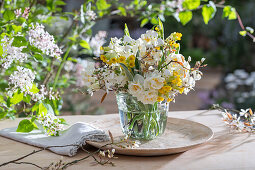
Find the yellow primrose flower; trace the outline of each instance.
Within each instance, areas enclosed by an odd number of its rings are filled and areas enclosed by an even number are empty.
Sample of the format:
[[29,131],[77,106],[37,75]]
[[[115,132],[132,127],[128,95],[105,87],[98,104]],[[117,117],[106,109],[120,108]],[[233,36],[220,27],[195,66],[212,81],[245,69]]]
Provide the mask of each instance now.
[[176,38],[177,40],[181,40],[182,34],[177,32],[176,34]]
[[118,63],[125,63],[126,59],[126,57],[124,56],[120,56],[118,59]]
[[172,79],[172,83],[178,86],[181,86],[182,85],[182,81],[178,75],[173,81]]
[[169,44],[171,47],[174,43],[174,41],[172,40],[171,41],[170,39]]
[[164,86],[163,89],[165,92],[168,92],[172,90],[172,87],[170,86]]
[[117,63],[117,59],[114,57],[110,59],[110,62],[113,64]]
[[105,55],[101,55],[100,58],[103,62],[107,62],[105,61],[107,60]]
[[158,103],[159,102],[160,102],[164,100],[164,98],[159,96],[157,98]]
[[154,48],[157,50],[160,50],[160,46]]
[[160,89],[159,88],[159,93],[164,94],[165,94],[165,91],[163,87]]
[[154,26],[154,30],[158,32],[159,30],[160,29],[156,26],[155,28]]
[[180,88],[179,92],[181,95],[184,91],[184,87],[183,87],[181,88]]
[[168,97],[167,102],[170,102],[174,99],[169,98]]
[[129,56],[130,63],[132,61],[135,61],[135,57],[136,56],[133,55]]
[[177,44],[176,42],[174,45],[175,48],[178,48],[179,46],[178,42]]
[[135,67],[135,62],[134,61],[130,61],[129,65],[131,68]]

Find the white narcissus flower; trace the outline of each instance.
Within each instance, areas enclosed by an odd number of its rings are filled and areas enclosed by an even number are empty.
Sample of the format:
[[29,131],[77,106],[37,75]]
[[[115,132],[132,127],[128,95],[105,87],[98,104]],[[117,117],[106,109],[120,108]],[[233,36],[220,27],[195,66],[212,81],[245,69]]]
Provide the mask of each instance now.
[[135,40],[130,37],[131,36],[124,35],[123,42],[125,44],[129,44],[127,43],[131,44],[134,44]]
[[141,35],[142,44],[140,45],[143,45],[149,48],[151,48],[163,45],[164,43],[164,41],[160,38],[158,38],[158,33],[156,31],[152,30],[148,30],[147,32],[146,30],[146,33]]
[[154,71],[153,73],[147,75],[144,83],[144,87],[150,89],[157,89],[157,90],[162,88],[164,86],[165,78],[161,77],[160,73],[158,71]]
[[153,104],[158,101],[157,100],[158,95],[157,91],[151,90],[153,91],[144,91],[143,94],[140,95],[136,98],[139,100],[144,104]]
[[130,94],[136,97],[140,98],[140,95],[144,95],[142,94],[143,92],[143,88],[141,84],[136,82],[132,82],[130,83],[129,84],[128,89]]
[[106,41],[105,39],[107,35],[106,31],[100,31],[93,37],[92,37],[89,43],[94,55],[97,57],[99,57],[101,52],[100,49],[104,44]]

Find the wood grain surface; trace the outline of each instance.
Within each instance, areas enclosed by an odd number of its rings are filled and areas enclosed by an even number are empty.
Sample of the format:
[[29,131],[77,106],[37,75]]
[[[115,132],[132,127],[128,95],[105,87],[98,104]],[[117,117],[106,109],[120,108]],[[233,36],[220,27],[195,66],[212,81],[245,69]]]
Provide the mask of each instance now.
[[[220,113],[217,111],[198,111],[187,111],[169,112],[169,117],[181,118],[195,121],[203,124],[211,128],[214,133],[214,138],[209,142],[186,152],[177,154],[164,156],[144,157],[117,155],[119,158],[114,160],[116,166],[107,165],[103,167],[100,165],[94,165],[92,158],[84,161],[72,166],[67,169],[96,169],[130,170],[134,169],[137,170],[144,169],[149,170],[162,169],[171,170],[169,169],[198,170],[226,169],[237,170],[255,170],[255,162],[253,157],[255,154],[255,138],[254,134],[244,133],[238,133],[232,130],[222,122]],[[0,137],[0,164],[7,161],[17,158],[38,148],[17,142],[6,138]],[[42,166],[46,166],[53,162],[62,159],[66,162],[83,157],[87,154],[81,151],[74,157],[62,157],[49,151],[43,151],[31,157],[24,159],[24,161],[32,161]],[[113,114],[108,115],[96,116],[65,116],[65,118],[69,124],[72,124],[79,121],[86,122],[94,122],[103,120],[107,121],[115,119],[119,115]],[[0,129],[16,126],[18,125],[19,119],[11,120],[0,121]],[[18,170],[36,169],[28,165],[14,165],[12,164],[0,169],[20,169]]]

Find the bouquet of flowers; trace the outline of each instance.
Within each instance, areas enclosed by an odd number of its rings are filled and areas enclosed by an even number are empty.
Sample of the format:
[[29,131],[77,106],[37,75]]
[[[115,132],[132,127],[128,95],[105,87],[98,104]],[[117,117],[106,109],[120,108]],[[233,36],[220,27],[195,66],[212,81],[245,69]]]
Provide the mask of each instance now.
[[198,70],[202,65],[204,58],[197,62],[193,69],[190,65],[191,57],[189,57],[187,61],[184,56],[179,53],[180,49],[180,45],[177,41],[181,40],[182,34],[175,32],[165,39],[163,35],[163,28],[162,25],[154,27],[154,30],[149,30],[138,39],[136,41],[130,37],[126,26],[126,34],[122,39],[114,38],[111,39],[109,46],[101,48],[101,54],[100,58],[103,62],[101,64],[94,67],[94,64],[90,63],[87,68],[84,77],[85,84],[88,88],[90,93],[103,88],[108,93],[109,91],[124,92],[128,92],[144,104],[152,104],[166,100],[167,102],[174,101],[176,95],[184,93],[187,94],[195,85],[195,81],[201,79],[202,72]]
[[[140,138],[150,138],[151,134],[157,135],[163,133],[164,129],[159,127],[165,127],[166,117],[161,115],[159,104],[166,103],[166,106],[169,102],[174,101],[177,94],[188,93],[195,85],[196,80],[200,80],[202,73],[199,69],[202,65],[204,58],[197,62],[194,68],[190,67],[191,56],[186,60],[184,56],[179,53],[180,49],[180,45],[177,41],[181,40],[182,34],[175,32],[165,39],[164,38],[163,24],[159,21],[159,25],[148,31],[136,40],[131,38],[127,26],[125,28],[125,34],[123,38],[112,38],[108,47],[101,47],[101,53],[100,57],[101,63],[94,66],[93,63],[88,64],[86,70],[83,75],[84,85],[88,87],[88,90],[91,94],[95,91],[102,89],[106,91],[106,95],[110,91],[115,91],[117,95],[117,100],[120,113],[127,113],[127,116],[121,116],[121,122],[123,126],[123,130],[125,134],[130,134],[134,137],[133,133],[136,129],[133,127],[137,125],[137,130],[145,133],[140,134]],[[165,114],[169,107],[165,107]],[[123,94],[127,95],[123,100]],[[148,120],[146,124],[143,120]],[[143,122],[138,123],[139,119]],[[141,130],[145,128],[147,130]]]

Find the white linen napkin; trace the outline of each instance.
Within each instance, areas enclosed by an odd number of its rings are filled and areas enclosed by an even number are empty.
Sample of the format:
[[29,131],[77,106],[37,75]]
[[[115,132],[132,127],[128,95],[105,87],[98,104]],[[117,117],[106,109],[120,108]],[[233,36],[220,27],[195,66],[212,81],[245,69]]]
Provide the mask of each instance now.
[[80,145],[78,146],[55,147],[48,148],[53,152],[62,155],[72,156],[76,155],[77,151],[79,148],[79,146],[85,145],[87,140],[99,142],[102,142],[109,141],[109,136],[102,130],[96,128],[88,124],[79,122],[73,125],[69,128],[63,132],[62,132],[60,136],[54,137],[56,136],[48,136],[44,134],[40,131],[38,130],[32,130],[34,131],[28,133],[24,133],[16,132],[17,127],[0,130],[0,135],[4,137],[12,139],[20,142],[39,147],[44,148],[51,146],[55,146],[76,145]]

